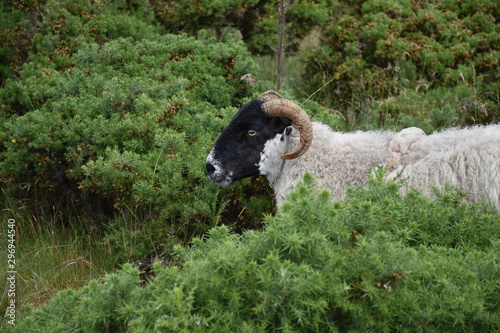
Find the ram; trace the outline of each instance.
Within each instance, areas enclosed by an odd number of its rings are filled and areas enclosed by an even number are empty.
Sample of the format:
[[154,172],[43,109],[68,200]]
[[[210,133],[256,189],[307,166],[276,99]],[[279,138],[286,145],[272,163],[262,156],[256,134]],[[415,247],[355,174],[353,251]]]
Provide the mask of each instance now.
[[349,133],[334,132],[328,125],[317,122],[311,122],[305,111],[292,101],[283,98],[275,91],[269,91],[241,107],[215,144],[207,158],[206,165],[208,177],[220,186],[227,187],[239,179],[265,174],[274,191],[278,206],[299,180],[307,170],[315,177],[319,186],[330,189],[334,200],[343,199],[347,186],[361,186],[366,183],[370,170],[385,165],[387,179],[399,177],[404,180],[402,193],[413,187],[428,197],[433,197],[433,187],[442,188],[448,184],[468,193],[467,200],[473,202],[484,200],[490,201],[496,210],[500,212],[500,125],[479,126],[463,129],[453,129],[427,135],[420,129],[412,127],[396,133],[391,131],[360,131]]

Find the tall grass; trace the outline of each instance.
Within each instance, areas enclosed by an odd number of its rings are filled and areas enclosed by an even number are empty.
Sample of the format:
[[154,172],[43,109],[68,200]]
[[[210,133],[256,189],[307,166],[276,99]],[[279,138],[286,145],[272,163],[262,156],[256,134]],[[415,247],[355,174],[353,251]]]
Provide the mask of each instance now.
[[[7,262],[5,250],[7,219],[15,219],[17,236],[16,243],[16,265],[17,277],[16,296],[19,309],[24,304],[30,303],[36,305],[43,304],[51,298],[60,290],[70,287],[80,287],[84,285],[90,280],[113,270],[115,265],[111,248],[104,243],[100,234],[95,230],[83,219],[74,212],[67,208],[53,207],[36,215],[20,203],[12,200],[4,194],[3,199],[4,208],[0,214],[1,219],[0,234],[1,250],[0,281],[6,281]],[[0,300],[0,312],[4,314],[7,304],[7,296],[4,292]]]

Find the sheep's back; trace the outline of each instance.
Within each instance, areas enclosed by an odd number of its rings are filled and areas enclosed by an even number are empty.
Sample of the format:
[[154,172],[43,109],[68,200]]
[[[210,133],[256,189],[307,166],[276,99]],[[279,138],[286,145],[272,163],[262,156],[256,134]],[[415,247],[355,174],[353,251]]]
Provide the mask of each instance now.
[[[424,196],[433,197],[433,187],[444,188],[445,184],[450,184],[469,194],[469,201],[489,200],[500,212],[500,125],[478,126],[460,130],[453,129],[427,135],[419,128],[409,128],[397,133],[386,131],[376,131],[345,133],[334,132],[331,128],[320,123],[313,123],[314,136],[311,147],[304,155],[296,159],[285,161],[280,175],[273,184],[278,205],[282,203],[287,193],[291,191],[296,183],[301,180],[304,173],[308,170],[315,178],[320,188],[327,188],[332,190],[332,200],[342,200],[348,186],[363,186],[366,182],[369,171],[380,166],[387,166],[386,179],[399,177],[405,180],[402,189],[403,194],[411,188],[419,189]],[[292,131],[290,147],[295,147],[299,141],[298,131]]]
[[[393,161],[398,160],[399,166],[393,163],[393,168],[387,178],[392,178],[399,176],[405,180],[403,192],[407,191],[411,188],[419,189],[426,196],[433,197],[433,186],[442,189],[447,183],[469,194],[467,199],[474,202],[484,199],[492,202],[496,209],[500,211],[500,125],[492,125],[488,126],[479,126],[463,129],[453,129],[428,135],[422,134],[416,139],[398,144],[397,140],[401,139],[396,134],[390,144]],[[404,147],[399,151],[393,147]]]

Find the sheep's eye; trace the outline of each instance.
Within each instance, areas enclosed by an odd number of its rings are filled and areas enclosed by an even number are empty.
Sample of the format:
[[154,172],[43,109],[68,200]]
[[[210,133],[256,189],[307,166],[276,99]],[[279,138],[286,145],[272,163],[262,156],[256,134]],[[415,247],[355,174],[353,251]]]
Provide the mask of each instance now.
[[249,136],[253,136],[257,135],[257,131],[255,130],[248,130],[248,134]]

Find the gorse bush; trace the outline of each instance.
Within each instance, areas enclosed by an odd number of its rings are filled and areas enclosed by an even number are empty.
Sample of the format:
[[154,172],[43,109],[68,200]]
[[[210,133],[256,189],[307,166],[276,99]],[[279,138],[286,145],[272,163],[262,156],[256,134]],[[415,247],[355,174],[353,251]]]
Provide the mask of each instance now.
[[[255,54],[273,54],[278,44],[278,38],[276,33],[278,29],[278,1],[272,0],[223,0],[211,2],[196,0],[170,1],[152,0],[156,17],[169,32],[176,33],[180,31],[192,33],[202,29],[215,29],[217,35],[221,36],[227,33],[233,33],[236,28],[251,52]],[[287,48],[293,50],[297,48],[301,40],[318,24],[323,24],[327,21],[329,13],[328,1],[322,0],[296,0],[287,2],[287,21],[288,39]]]
[[18,80],[9,80],[0,92],[2,99],[2,146],[0,164],[3,180],[13,195],[31,197],[41,193],[56,200],[92,197],[93,202],[99,198],[119,209],[125,207],[156,207],[164,217],[185,224],[195,215],[208,216],[218,197],[215,188],[207,185],[204,168],[204,159],[218,132],[228,122],[234,111],[231,105],[241,103],[237,95],[251,93],[240,86],[239,78],[252,70],[252,63],[242,44],[237,42],[217,43],[209,37],[191,38],[183,36],[168,35],[138,42],[130,38],[120,39],[100,45],[92,43],[82,46],[70,59],[79,66],[60,70],[42,67],[37,63],[29,63],[23,69]]
[[441,127],[483,123],[499,120],[499,63],[500,59],[498,14],[498,4],[494,1],[442,1],[438,2],[395,0],[390,1],[368,0],[349,6],[341,2],[334,4],[338,9],[327,24],[321,27],[320,40],[322,46],[306,52],[304,57],[307,64],[304,76],[313,91],[333,79],[319,94],[325,103],[344,110],[351,126],[361,123],[374,127],[380,126],[395,127],[418,126],[430,130]]
[[138,39],[150,37],[163,30],[154,25],[154,14],[147,2],[122,0],[109,2],[85,0],[81,1],[75,0],[64,1],[56,0],[23,0],[19,1],[8,1],[0,3],[0,13],[4,22],[0,34],[2,56],[2,70],[5,74],[10,74],[8,67],[19,70],[26,61],[38,63],[42,66],[60,69],[76,65],[72,60],[72,54],[80,49],[83,43],[95,43],[102,44],[121,37],[131,37]]
[[216,332],[313,331],[317,332],[364,331],[423,332],[427,331],[466,332],[492,332],[500,329],[498,286],[499,217],[492,211],[477,205],[464,205],[453,191],[445,192],[435,203],[415,192],[405,196],[398,195],[399,184],[392,182],[384,183],[380,177],[370,181],[366,189],[352,189],[344,202],[331,203],[329,192],[316,190],[312,178],[307,174],[276,215],[266,217],[264,230],[247,232],[241,236],[234,234],[225,226],[212,229],[207,237],[195,239],[190,247],[176,247],[182,267],[155,266],[156,276],[144,286],[139,286],[139,271],[128,267],[99,281],[93,281],[81,290],[65,290],[46,305],[26,311],[25,318],[12,331],[21,333],[26,329],[39,332],[96,331],[106,330],[151,332],[155,331]]
[[[380,171],[363,189],[350,188],[344,202],[331,203],[329,193],[315,188],[309,175],[274,216],[261,216],[273,211],[271,191],[262,179],[240,182],[227,189],[217,188],[205,175],[204,159],[219,133],[241,104],[274,87],[257,76],[255,85],[239,81],[244,74],[257,72],[250,55],[274,53],[278,23],[277,1],[134,1],[21,0],[0,2],[0,176],[4,219],[15,218],[20,232],[18,275],[21,304],[27,303],[25,290],[36,290],[37,296],[28,296],[35,304],[20,309],[14,332],[36,331],[47,332],[152,331],[221,332],[302,331],[492,332],[500,330],[498,215],[485,205],[464,205],[463,194],[452,189],[436,193],[434,202],[414,191],[401,197],[398,182],[383,183]],[[295,90],[309,99],[301,104],[313,118],[339,128],[340,112],[352,127],[400,127],[416,125],[430,131],[439,127],[498,121],[498,7],[494,1],[347,1],[287,1],[286,51],[294,52],[304,37],[314,32],[300,55],[293,58],[288,67],[304,68],[303,85]],[[128,265],[114,274],[82,284],[117,264],[171,253],[176,243],[176,258],[167,258],[177,266],[167,267],[157,263],[145,282],[144,274]],[[43,305],[39,305],[65,286],[72,286]],[[314,99],[342,112],[320,108]],[[286,98],[298,99],[285,90]],[[299,78],[298,68],[290,77]]]
[[[246,227],[260,221],[262,212],[271,210],[270,195],[263,184],[254,187],[254,195],[250,197],[244,183],[224,192],[209,182],[205,175],[204,161],[219,132],[229,121],[238,105],[251,98],[254,89],[239,82],[243,74],[254,73],[255,66],[244,44],[230,36],[219,42],[204,33],[193,37],[158,34],[161,29],[151,25],[151,8],[146,5],[128,7],[131,3],[118,1],[109,6],[96,2],[70,2],[47,1],[42,6],[44,14],[29,47],[31,60],[23,64],[16,77],[7,79],[0,90],[0,174],[4,195],[21,200],[24,205],[38,214],[48,207],[76,207],[89,224],[100,226],[105,223],[109,243],[116,247],[117,262],[141,258],[161,244],[167,246],[177,239],[185,240],[221,222],[223,216]],[[242,204],[253,209],[243,209]]]
[[[224,192],[208,181],[205,174],[204,161],[220,130],[228,124],[237,107],[262,91],[265,83],[259,82],[252,86],[239,81],[246,73],[255,73],[255,66],[245,44],[229,35],[219,41],[202,31],[195,38],[184,35],[159,34],[163,30],[153,25],[153,8],[145,3],[118,1],[111,5],[90,1],[48,1],[37,5],[21,2],[2,9],[26,14],[36,10],[41,13],[36,31],[26,49],[31,56],[14,77],[6,80],[0,92],[0,177],[7,196],[19,199],[36,211],[56,205],[62,207],[77,207],[90,224],[99,226],[106,223],[108,242],[120,250],[116,251],[117,262],[141,258],[161,244],[170,244],[174,239],[189,240],[192,234],[200,234],[223,220],[238,222],[238,228],[256,227],[262,214],[272,210],[271,192],[262,181],[249,188],[247,180]],[[325,119],[336,121],[313,103],[307,103],[310,111]]]

